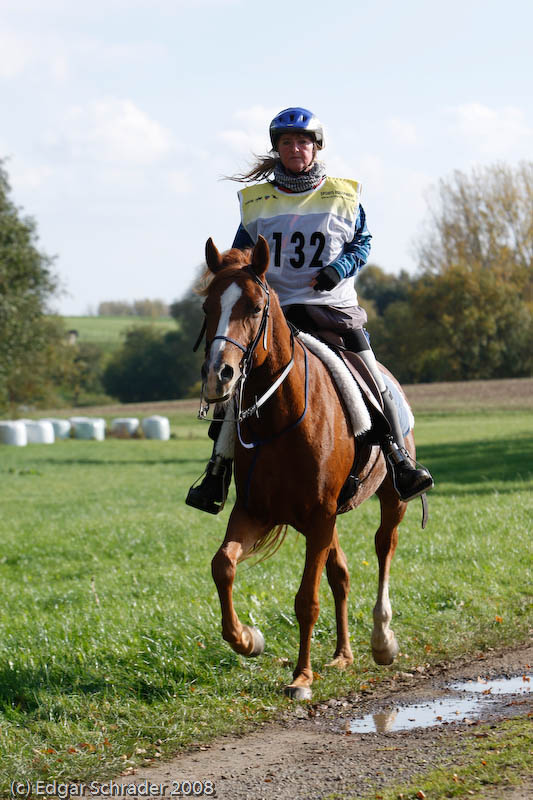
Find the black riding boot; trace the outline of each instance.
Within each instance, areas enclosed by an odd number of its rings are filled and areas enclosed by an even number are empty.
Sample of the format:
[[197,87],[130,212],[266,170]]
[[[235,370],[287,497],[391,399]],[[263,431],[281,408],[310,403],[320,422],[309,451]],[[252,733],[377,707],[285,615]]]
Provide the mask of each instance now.
[[216,453],[216,445],[221,430],[224,414],[223,410],[215,408],[215,418],[210,424],[208,434],[214,443],[211,457],[201,481],[198,485],[194,485],[190,488],[185,502],[189,505],[212,514],[218,514],[223,508],[227,497],[229,486],[231,482],[233,460]]
[[435,485],[431,475],[427,469],[413,461],[406,450],[395,402],[389,389],[386,389],[382,394],[384,406],[384,413],[391,427],[391,434],[387,435],[381,443],[393,484],[401,500],[408,501],[426,492]]
[[185,502],[189,505],[203,511],[213,514],[217,514],[223,509],[227,496],[232,474],[232,459],[226,458],[220,455],[215,455],[213,450],[213,455],[209,461],[201,483],[190,488]]

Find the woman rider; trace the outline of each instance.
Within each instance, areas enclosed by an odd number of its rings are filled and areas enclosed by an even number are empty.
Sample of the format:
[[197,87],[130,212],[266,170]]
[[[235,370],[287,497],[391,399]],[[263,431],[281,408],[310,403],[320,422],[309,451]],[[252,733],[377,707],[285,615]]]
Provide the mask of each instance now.
[[[232,246],[241,249],[253,247],[260,233],[268,241],[271,255],[267,281],[276,291],[287,319],[304,331],[329,330],[341,334],[348,350],[358,353],[369,369],[382,395],[385,415],[390,425],[390,432],[380,442],[396,490],[403,501],[408,501],[433,487],[433,480],[428,470],[412,462],[406,450],[394,400],[385,383],[363,328],[367,320],[366,313],[358,304],[354,278],[368,259],[371,236],[366,226],[365,212],[359,202],[361,187],[357,181],[328,177],[323,164],[315,156],[325,145],[322,125],[313,113],[303,108],[296,107],[282,110],[270,123],[271,155],[259,159],[252,170],[235,178],[244,183],[263,181],[239,191],[241,222]],[[218,455],[211,459],[202,482],[188,491],[187,504],[216,514],[224,503],[231,473],[231,460]]]

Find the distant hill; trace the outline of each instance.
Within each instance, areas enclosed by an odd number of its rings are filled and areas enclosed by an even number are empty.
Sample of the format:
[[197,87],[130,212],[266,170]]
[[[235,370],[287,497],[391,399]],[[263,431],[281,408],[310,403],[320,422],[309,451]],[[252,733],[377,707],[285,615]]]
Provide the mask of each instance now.
[[84,342],[97,344],[108,350],[113,350],[122,344],[126,331],[135,326],[143,326],[150,325],[155,327],[163,332],[176,330],[177,324],[173,317],[149,318],[130,316],[111,317],[101,316],[87,316],[83,317],[63,317],[64,323],[67,330],[77,331],[79,343]]

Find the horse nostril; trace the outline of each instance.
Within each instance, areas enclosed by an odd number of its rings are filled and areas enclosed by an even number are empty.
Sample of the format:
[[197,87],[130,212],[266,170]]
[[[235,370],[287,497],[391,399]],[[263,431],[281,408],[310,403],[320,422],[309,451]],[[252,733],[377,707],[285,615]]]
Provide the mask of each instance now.
[[230,381],[233,376],[234,372],[233,368],[229,364],[225,364],[220,371],[219,376],[221,382],[226,383]]

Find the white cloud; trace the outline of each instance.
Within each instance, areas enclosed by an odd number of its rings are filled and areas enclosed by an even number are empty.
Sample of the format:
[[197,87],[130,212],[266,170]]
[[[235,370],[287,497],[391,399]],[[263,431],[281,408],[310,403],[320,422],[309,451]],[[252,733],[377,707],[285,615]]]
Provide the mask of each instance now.
[[387,120],[387,126],[395,139],[398,143],[411,146],[417,144],[418,138],[416,126],[412,123],[406,120],[395,117]]
[[168,174],[168,182],[173,192],[177,194],[183,194],[188,193],[191,189],[191,182],[189,177],[185,172],[177,170],[171,170]]
[[16,160],[10,166],[10,176],[12,184],[19,190],[24,190],[28,189],[33,191],[41,187],[49,178],[53,176],[54,172],[48,165],[40,165],[32,166],[23,164],[19,166]]
[[222,131],[218,134],[218,138],[227,144],[232,151],[248,156],[253,153],[261,155],[270,149],[268,130],[270,122],[279,109],[268,108],[260,105],[255,105],[247,109],[242,109],[234,113],[233,117],[236,123],[236,127]]
[[84,106],[73,106],[68,110],[61,135],[49,137],[49,145],[66,149],[74,159],[105,161],[116,163],[132,163],[142,165],[152,164],[168,154],[173,146],[173,138],[169,131],[142,111],[131,101],[111,98],[91,102]]
[[517,149],[522,150],[525,146],[529,147],[530,153],[533,146],[533,129],[527,123],[524,112],[518,108],[509,106],[498,109],[488,107],[479,103],[471,103],[458,106],[447,111],[452,120],[452,131],[456,134],[471,140],[482,154],[492,156],[514,156]]
[[33,52],[30,42],[14,33],[5,31],[0,33],[0,78],[7,79],[12,79],[19,75],[24,70],[31,60]]

